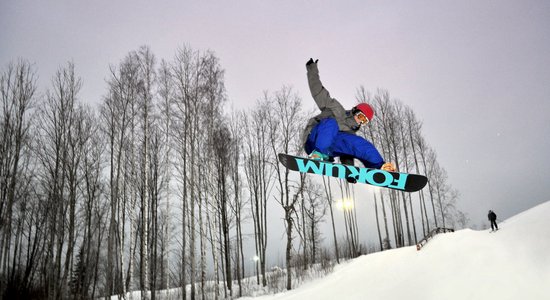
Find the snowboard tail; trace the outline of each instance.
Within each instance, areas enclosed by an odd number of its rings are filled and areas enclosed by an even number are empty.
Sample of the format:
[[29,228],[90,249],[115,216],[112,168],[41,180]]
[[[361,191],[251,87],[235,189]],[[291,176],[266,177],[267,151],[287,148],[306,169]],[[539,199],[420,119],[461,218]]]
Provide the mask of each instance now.
[[308,173],[321,175],[350,180],[375,186],[382,187],[409,192],[414,192],[422,189],[427,183],[427,177],[417,174],[402,173],[396,172],[391,172],[379,169],[369,168],[364,168],[351,165],[347,165],[325,161],[313,160],[306,158],[280,153],[278,156],[279,160],[284,166],[290,170],[297,171],[303,173]]

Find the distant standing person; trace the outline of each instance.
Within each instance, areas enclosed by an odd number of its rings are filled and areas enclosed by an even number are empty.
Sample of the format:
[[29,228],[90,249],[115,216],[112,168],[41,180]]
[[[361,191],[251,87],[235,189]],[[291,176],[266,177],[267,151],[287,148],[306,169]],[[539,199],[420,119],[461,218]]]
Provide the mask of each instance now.
[[497,216],[492,210],[489,210],[488,217],[488,218],[491,223],[492,232],[498,230],[498,227],[496,222]]

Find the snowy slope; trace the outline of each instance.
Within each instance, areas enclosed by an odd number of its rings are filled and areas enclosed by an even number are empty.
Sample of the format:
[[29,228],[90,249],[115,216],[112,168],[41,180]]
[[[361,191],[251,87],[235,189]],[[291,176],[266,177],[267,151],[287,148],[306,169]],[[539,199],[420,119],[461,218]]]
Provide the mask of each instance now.
[[275,295],[259,297],[254,299],[270,300],[347,299],[469,299],[550,299],[550,201],[538,206],[500,223],[498,232],[463,230],[453,233],[439,235],[433,239],[419,252],[414,246],[363,256],[336,268],[333,273],[324,278],[313,281],[291,291]]

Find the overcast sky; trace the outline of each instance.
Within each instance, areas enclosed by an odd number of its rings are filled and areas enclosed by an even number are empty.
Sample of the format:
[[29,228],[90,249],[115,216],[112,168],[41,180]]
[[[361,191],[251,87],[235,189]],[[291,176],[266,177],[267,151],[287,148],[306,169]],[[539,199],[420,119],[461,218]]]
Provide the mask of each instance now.
[[425,137],[438,154],[439,163],[447,170],[449,183],[461,193],[458,205],[476,225],[486,221],[487,210],[494,209],[502,220],[550,198],[550,1],[364,1],[301,1],[291,0],[265,1],[52,1],[0,0],[0,64],[3,70],[9,62],[21,57],[35,63],[40,79],[41,91],[45,90],[56,70],[71,59],[84,83],[80,96],[83,101],[98,104],[105,93],[109,65],[117,65],[126,54],[142,45],[148,45],[157,57],[171,60],[178,47],[188,45],[196,50],[214,50],[226,72],[225,79],[228,97],[236,108],[244,108],[262,96],[262,90],[278,90],[284,85],[292,86],[306,103],[312,103],[307,85],[304,63],[311,57],[318,58],[322,81],[332,95],[348,107],[353,106],[356,89],[361,85],[371,92],[381,87],[414,110],[423,123]]

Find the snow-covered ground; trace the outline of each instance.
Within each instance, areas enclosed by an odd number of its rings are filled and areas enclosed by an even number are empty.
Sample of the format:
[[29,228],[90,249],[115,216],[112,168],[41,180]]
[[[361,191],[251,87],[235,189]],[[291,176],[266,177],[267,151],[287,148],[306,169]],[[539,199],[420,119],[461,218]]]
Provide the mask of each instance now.
[[418,252],[414,246],[363,256],[339,266],[330,275],[305,284],[293,290],[279,294],[254,298],[263,300],[354,299],[461,299],[496,299],[500,300],[511,299],[550,299],[550,202],[546,202],[500,223],[498,232],[463,230],[454,233],[442,234],[435,237]]

